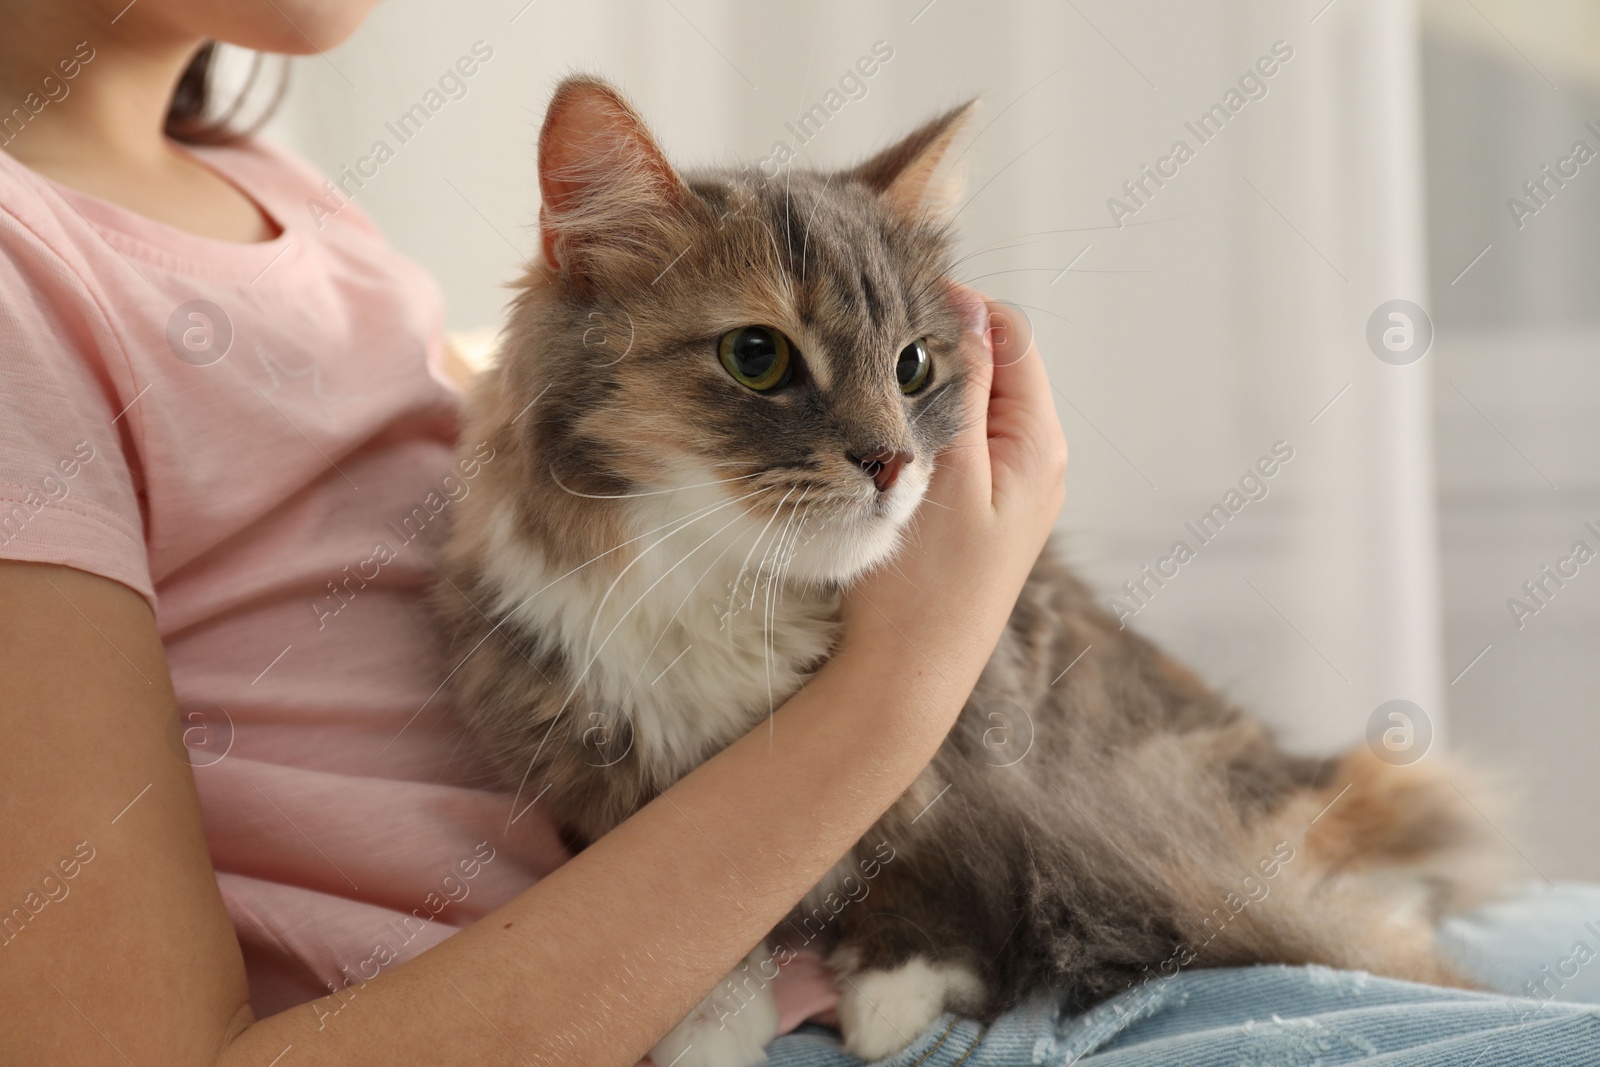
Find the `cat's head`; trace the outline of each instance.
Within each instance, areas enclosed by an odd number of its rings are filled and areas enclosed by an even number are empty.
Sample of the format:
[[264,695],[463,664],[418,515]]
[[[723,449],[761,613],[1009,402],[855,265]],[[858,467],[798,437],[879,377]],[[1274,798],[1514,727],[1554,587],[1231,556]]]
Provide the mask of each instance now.
[[562,82],[550,106],[539,141],[542,255],[530,273],[506,349],[508,374],[538,406],[529,444],[567,508],[584,501],[627,503],[636,518],[616,531],[632,537],[645,522],[685,521],[737,548],[781,552],[790,576],[826,584],[847,581],[891,553],[928,486],[936,455],[955,437],[964,415],[962,337],[976,310],[951,282],[949,150],[972,105],[946,112],[859,166],[830,173],[795,169],[770,180],[748,166],[678,173],[637,113],[613,87],[581,75]]

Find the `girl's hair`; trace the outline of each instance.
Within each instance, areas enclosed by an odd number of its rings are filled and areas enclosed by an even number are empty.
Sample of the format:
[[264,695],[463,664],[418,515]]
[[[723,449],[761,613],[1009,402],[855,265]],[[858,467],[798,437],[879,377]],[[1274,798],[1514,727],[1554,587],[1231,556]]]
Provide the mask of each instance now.
[[166,135],[184,144],[218,144],[233,141],[255,132],[269,119],[285,95],[288,81],[287,66],[283,67],[269,101],[252,122],[236,126],[236,121],[260,78],[265,58],[260,52],[254,53],[245,82],[229,105],[220,114],[212,115],[212,77],[216,67],[217,43],[209,40],[198,50],[181,76],[168,110],[165,126]]

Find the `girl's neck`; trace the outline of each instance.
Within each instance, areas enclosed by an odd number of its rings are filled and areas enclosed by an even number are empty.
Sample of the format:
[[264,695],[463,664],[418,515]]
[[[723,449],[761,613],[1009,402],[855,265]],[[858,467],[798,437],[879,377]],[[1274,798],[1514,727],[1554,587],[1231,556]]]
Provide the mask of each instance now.
[[[42,16],[17,10],[37,0],[0,0],[0,24],[9,27],[0,38],[0,149],[49,180],[119,205],[149,219],[198,235],[236,243],[253,243],[271,239],[278,232],[256,204],[223,178],[182,151],[165,136],[165,119],[177,82],[202,41],[167,29],[152,20],[86,18],[93,5],[64,4]],[[21,112],[9,127],[4,123],[15,107]]]
[[0,115],[9,116],[18,107],[31,116],[25,126],[14,122],[0,138],[7,152],[45,174],[58,167],[72,168],[91,158],[104,169],[156,170],[171,164],[172,150],[163,133],[167,109],[179,77],[201,42],[144,20],[117,17],[116,10],[104,17],[90,5],[38,5],[32,0],[0,0],[0,22],[8,28],[0,37]]

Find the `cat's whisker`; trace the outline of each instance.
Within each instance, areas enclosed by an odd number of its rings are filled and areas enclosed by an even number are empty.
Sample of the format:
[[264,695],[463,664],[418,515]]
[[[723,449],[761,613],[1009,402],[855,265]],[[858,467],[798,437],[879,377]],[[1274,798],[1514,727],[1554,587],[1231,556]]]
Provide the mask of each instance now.
[[801,497],[791,505],[790,517],[779,540],[778,551],[774,554],[773,567],[774,571],[780,571],[792,551],[795,528],[801,514],[800,506],[806,503],[812,489],[806,488],[802,493]]
[[440,683],[408,721],[407,725],[416,718],[449,683],[487,641],[529,603],[555,585],[603,558],[668,527],[691,522],[714,508],[724,506],[712,504],[699,509],[684,517],[679,517],[628,539],[571,568],[502,612],[499,618],[491,627],[451,669]]
[[713,507],[678,529],[672,530],[635,555],[619,572],[613,579],[595,609],[588,637],[588,644],[592,649],[595,632],[598,628],[605,606],[613,592],[626,574],[653,550],[680,531],[718,511],[769,491],[767,486],[741,497],[729,499]]
[[776,597],[772,610],[774,614],[782,604],[786,586],[788,572],[801,547],[801,538],[804,533],[806,520],[814,504],[804,496],[794,504],[790,527],[786,533],[782,553],[777,561],[774,582]]
[[941,284],[948,284],[952,279],[943,270],[936,270],[931,272],[928,280],[910,293],[905,302],[908,308],[915,308],[932,288]]
[[[524,772],[516,794],[513,799],[512,808],[508,816],[507,828],[516,819],[516,806],[520,799],[521,794],[527,783],[528,777],[532,770],[538,763],[539,757],[556,726],[586,677],[589,671],[598,658],[600,652],[604,649],[605,645],[632,612],[636,608],[641,604],[650,591],[670,574],[679,565],[680,565],[707,543],[738,520],[738,516],[736,518],[714,533],[694,549],[688,553],[676,564],[670,568],[649,587],[645,591],[623,615],[616,625],[609,633],[599,648],[595,650],[594,654],[586,664],[583,671],[573,685],[567,696],[560,707],[551,717],[546,731],[530,759]],[[691,523],[705,517],[705,513],[694,517],[691,521]],[[501,625],[497,623],[494,628],[490,631],[491,635]],[[719,505],[711,510],[718,510],[727,504]],[[729,504],[738,502],[738,500],[725,502]],[[767,491],[767,489],[757,490],[757,493]],[[680,529],[687,528],[687,524],[678,528]],[[606,594],[609,596],[611,590],[609,588]],[[662,542],[658,541],[654,544],[659,544]],[[612,588],[616,587],[614,581]],[[669,523],[665,525],[673,525],[673,523]],[[674,533],[679,532],[674,529]],[[502,618],[501,622],[506,621]],[[481,646],[482,641],[478,642]],[[749,494],[752,496],[757,494]],[[706,514],[710,514],[709,510]],[[487,636],[483,640],[487,640]],[[472,651],[476,651],[476,647]]]
[[742,519],[743,515],[735,517],[701,541],[665,570],[633,601],[614,625],[589,659],[575,686],[581,683],[605,646],[632,613],[643,603],[650,593],[682,565],[723,532]]
[[834,174],[830,171],[808,217],[803,238],[801,264],[801,283],[804,284],[806,280],[807,257],[809,244],[809,234],[812,222],[825,197],[830,183]]
[[955,268],[979,256],[1026,247],[1038,242],[1033,241],[1026,241],[1016,244],[1007,244],[1003,241],[996,241],[974,250],[952,261],[948,267],[952,274]]
[[797,501],[786,524],[775,545],[773,566],[767,581],[766,602],[763,606],[763,618],[764,630],[763,647],[769,703],[769,719],[775,710],[774,698],[772,686],[773,679],[772,668],[775,653],[776,605],[774,594],[774,585],[783,566],[783,555],[785,539],[793,526],[798,512],[798,506],[801,501]]
[[757,597],[760,593],[762,584],[762,575],[767,578],[768,597],[761,607],[764,618],[770,599],[771,578],[775,571],[781,555],[783,543],[793,519],[795,513],[792,509],[788,516],[775,532],[767,547],[763,552],[752,581],[752,595],[748,608],[754,611]]
[[1139,226],[1159,225],[1178,220],[1194,213],[1192,209],[1169,217],[1134,222],[1128,221],[1118,223],[1082,227],[1049,229],[1025,232],[999,239],[1001,241],[1008,241],[1028,237],[1038,237],[1065,234],[1071,234],[1113,231]]
[[954,382],[948,382],[941,386],[925,401],[923,406],[908,422],[908,426],[915,427],[919,420],[932,411],[937,410],[940,403],[960,396],[960,392],[954,388]]
[[791,223],[792,207],[792,180],[793,172],[791,168],[785,174],[784,197],[785,232],[786,234],[785,247],[792,262],[792,227]]
[[[958,283],[964,286],[970,286],[975,282],[988,278],[1015,273],[1044,272],[1059,274],[1059,269],[1052,266],[1041,266],[1037,267],[1029,267],[1013,268],[991,271],[976,275],[957,279]],[[1129,272],[1145,273],[1144,271],[1131,271]]]
[[746,569],[753,554],[768,530],[776,520],[784,503],[793,492],[792,488],[780,501],[769,520],[758,535],[741,563],[729,596],[728,606],[726,614],[730,621],[728,632],[730,643],[732,639],[731,619],[733,614],[733,607],[734,599],[738,596],[740,587]]
[[774,559],[779,544],[785,527],[779,527],[775,532],[765,548],[752,576],[752,588],[749,601],[744,608],[753,612],[756,608],[756,603],[761,591],[762,574],[770,574],[769,560]]
[[[780,528],[764,551],[761,557],[752,580],[752,590],[750,602],[747,606],[747,610],[754,610],[757,596],[760,590],[762,572],[770,573],[769,559],[775,562],[778,548],[782,540],[783,532],[787,527],[787,521],[784,526]],[[790,492],[775,510],[773,518],[776,519],[781,513],[783,504],[794,490]]]
[[727,553],[737,546],[738,540],[734,539],[710,563],[690,587],[675,609],[650,649],[642,659],[627,692],[624,696],[619,705],[626,716],[630,705],[629,701],[640,677],[664,640],[681,613],[703,581],[708,577]]
[[772,565],[768,571],[764,601],[762,605],[762,645],[765,676],[768,690],[770,711],[772,695],[772,659],[775,642],[774,601],[774,584],[778,571],[785,539],[792,524],[795,512],[791,512],[790,516],[776,538],[772,547]]
[[765,230],[773,252],[775,269],[772,273],[784,288],[786,299],[793,305],[796,301],[796,295],[792,278],[789,273],[784,267],[784,258],[779,249],[770,223],[766,219],[758,217],[754,220],[759,222]]
[[1027,310],[1036,311],[1058,319],[1070,325],[1076,325],[1075,321],[1067,318],[1058,312],[1048,308],[1036,305],[1027,304],[1017,301],[1008,300],[1004,301],[1011,306]]
[[806,521],[809,517],[814,503],[806,501],[804,494],[796,506],[802,503],[806,504],[806,509],[800,516],[796,524],[795,533],[791,543],[786,562],[784,575],[778,589],[778,604],[781,605],[785,590],[788,588],[788,572],[792,569],[793,563],[803,545],[799,541],[804,533]]
[[1176,221],[1193,213],[1191,210],[1170,217],[1142,221],[1069,228],[1058,228],[1024,232],[999,238],[982,247],[989,248],[1028,238],[1036,238],[1059,235],[1116,231],[1134,226],[1156,225]]
[[702,541],[656,578],[623,613],[616,623],[589,656],[584,666],[573,683],[566,697],[551,719],[552,728],[561,717],[581,688],[589,673],[611,639],[651,592],[671,575],[676,569],[723,532],[742,519],[744,515],[737,515]]
[[607,500],[616,499],[628,499],[669,494],[694,489],[730,483],[760,476],[764,471],[757,471],[744,475],[664,489],[621,494],[591,494],[574,490],[561,483],[552,464],[549,470],[550,475],[558,488],[571,495],[587,499]]
[[728,468],[739,469],[748,466],[748,463],[744,461],[712,461],[706,462],[706,466],[714,471],[720,469]]

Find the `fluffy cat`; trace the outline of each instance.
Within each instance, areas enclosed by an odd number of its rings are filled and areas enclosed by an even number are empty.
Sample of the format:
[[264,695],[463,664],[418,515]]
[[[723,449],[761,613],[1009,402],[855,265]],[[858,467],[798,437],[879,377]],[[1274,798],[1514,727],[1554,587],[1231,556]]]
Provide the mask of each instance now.
[[[500,453],[459,508],[441,593],[460,664],[455,676],[470,730],[521,797],[554,810],[575,848],[597,838],[779,706],[830,653],[840,587],[891,557],[927,487],[935,457],[959,429],[961,324],[951,297],[950,200],[937,176],[971,105],[941,115],[858,167],[828,174],[796,170],[770,183],[746,167],[678,173],[624,97],[600,79],[578,76],[557,88],[539,140],[542,253],[522,280],[497,365],[476,384],[463,441],[495,440]],[[796,941],[824,943],[841,986],[844,1045],[869,1060],[896,1052],[946,1010],[989,1018],[1035,990],[1054,989],[1083,1006],[1182,967],[1314,962],[1431,982],[1462,983],[1433,949],[1432,919],[1473,892],[1482,822],[1435,772],[1388,767],[1363,749],[1331,761],[1297,758],[1147,641],[1116,624],[1048,549],[1036,565],[977,689],[933,763],[783,928],[655,1050],[660,1064],[758,1064],[777,1023],[766,981]]]

